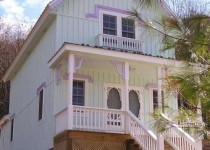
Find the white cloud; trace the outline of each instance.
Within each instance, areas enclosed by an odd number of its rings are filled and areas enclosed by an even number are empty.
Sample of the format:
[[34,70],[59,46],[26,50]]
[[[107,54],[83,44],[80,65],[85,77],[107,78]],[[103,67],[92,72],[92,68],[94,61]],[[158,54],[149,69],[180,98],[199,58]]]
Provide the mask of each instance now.
[[38,6],[41,7],[39,6],[44,7],[52,0],[25,0],[25,3],[23,5],[31,7],[36,7]]
[[[4,0],[0,2],[0,9],[2,9],[3,13],[4,14],[1,14],[5,22],[9,24],[15,24],[19,23],[30,24],[27,26],[30,26],[36,22],[37,18],[33,18],[32,16],[28,16],[26,13],[34,9],[36,11],[41,10],[45,9],[43,8],[52,0],[23,0],[21,3],[20,0]],[[41,12],[37,12],[38,15]]]

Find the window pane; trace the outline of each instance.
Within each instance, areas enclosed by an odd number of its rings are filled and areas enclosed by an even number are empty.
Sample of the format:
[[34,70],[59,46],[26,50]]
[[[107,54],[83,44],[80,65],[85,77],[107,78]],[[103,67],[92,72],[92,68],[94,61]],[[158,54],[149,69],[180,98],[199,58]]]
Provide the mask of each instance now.
[[116,16],[107,15],[103,15],[103,33],[105,34],[116,35],[116,30],[117,32],[116,27]]
[[43,88],[39,93],[39,109],[38,120],[41,120],[43,116]]
[[133,19],[123,18],[122,19],[122,36],[125,37],[131,38],[135,38],[135,27],[134,20]]
[[84,83],[85,85],[84,81],[73,81],[73,105],[85,106],[84,105],[84,97],[85,91],[84,86],[85,88]]
[[139,99],[137,93],[133,90],[129,92],[129,109],[138,119],[139,115],[140,107]]
[[117,89],[113,88],[109,91],[109,93],[107,103],[108,108],[115,109],[120,109],[121,108],[121,104],[120,95]]

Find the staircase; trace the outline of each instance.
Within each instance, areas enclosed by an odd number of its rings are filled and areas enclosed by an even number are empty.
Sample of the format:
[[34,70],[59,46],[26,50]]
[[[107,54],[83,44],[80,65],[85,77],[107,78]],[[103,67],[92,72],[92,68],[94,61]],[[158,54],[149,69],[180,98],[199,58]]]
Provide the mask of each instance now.
[[[134,116],[131,112],[127,112],[127,123],[128,129],[127,129],[129,133],[133,139],[127,141],[127,150],[157,150],[158,148],[157,136],[153,134],[153,132],[147,129],[144,126],[136,116]],[[180,128],[179,127],[179,126],[174,124],[173,126],[168,129],[164,135],[164,145],[162,149],[169,150],[202,150],[202,140],[200,139],[195,140],[188,134]],[[162,116],[166,119],[171,120],[164,115]],[[141,147],[138,146],[141,145]]]
[[203,150],[210,150],[210,141],[208,140],[203,140]]

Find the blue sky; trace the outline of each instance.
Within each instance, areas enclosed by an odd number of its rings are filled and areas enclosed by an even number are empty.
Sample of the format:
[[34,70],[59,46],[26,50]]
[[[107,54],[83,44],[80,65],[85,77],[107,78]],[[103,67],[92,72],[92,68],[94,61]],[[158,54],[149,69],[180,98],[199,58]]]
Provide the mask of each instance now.
[[30,24],[34,24],[37,20],[41,13],[43,11],[45,7],[51,0],[1,0],[0,3],[0,15],[9,23],[13,23],[18,21],[22,21],[26,22]]
[[[2,17],[9,23],[16,23],[22,21],[23,21],[27,24],[31,25],[35,23],[45,7],[51,0],[0,0],[0,16],[4,16]],[[203,1],[210,2],[210,0],[194,0],[197,1]],[[210,5],[209,6],[210,8]]]

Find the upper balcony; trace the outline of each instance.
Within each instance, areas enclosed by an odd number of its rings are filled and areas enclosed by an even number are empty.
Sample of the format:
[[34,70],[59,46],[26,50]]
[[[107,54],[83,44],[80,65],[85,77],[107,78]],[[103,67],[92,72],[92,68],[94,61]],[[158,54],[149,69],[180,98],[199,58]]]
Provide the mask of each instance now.
[[143,43],[143,41],[138,40],[130,38],[120,37],[112,35],[104,34],[100,34],[98,35],[98,39],[99,43],[98,41],[99,46],[122,50],[133,51],[141,53],[143,53],[142,47]]

